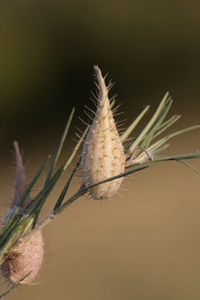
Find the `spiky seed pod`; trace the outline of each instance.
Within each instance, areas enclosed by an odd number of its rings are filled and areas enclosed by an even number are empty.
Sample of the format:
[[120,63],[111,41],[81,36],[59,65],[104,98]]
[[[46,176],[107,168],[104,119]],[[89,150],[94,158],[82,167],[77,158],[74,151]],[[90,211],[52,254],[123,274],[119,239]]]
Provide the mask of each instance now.
[[[33,233],[27,239],[19,241],[17,245],[12,247],[9,252],[6,260],[2,263],[1,269],[3,274],[10,282],[15,283],[24,277],[24,280],[20,284],[28,284],[32,282],[35,278],[39,271],[42,264],[44,251],[44,246],[42,234],[41,230],[38,230]],[[28,274],[29,274],[26,278],[25,276]]]
[[[102,77],[101,71],[98,66],[94,66],[96,76],[98,92],[99,90],[97,101],[97,110],[84,144],[82,154],[82,171],[83,181],[86,186],[96,183],[100,181],[117,175],[125,171],[125,156],[123,148],[116,126],[113,116],[110,103],[108,96],[110,85],[107,87],[105,83],[105,78]],[[123,177],[115,180],[99,185],[91,189],[90,192],[94,199],[105,199],[114,195],[120,187]]]
[[[7,258],[1,266],[1,271],[4,276],[10,281],[15,283],[24,277],[30,272],[32,272],[20,283],[24,284],[31,283],[38,273],[40,269],[43,259],[44,249],[44,245],[43,238],[41,230],[37,230],[25,238],[27,239],[21,239],[9,250]],[[16,170],[15,191],[14,196],[11,207],[8,212],[6,218],[5,223],[19,200],[27,188],[27,184],[25,171],[22,160],[21,153],[20,154],[18,143],[14,141],[14,145],[16,156]],[[31,197],[27,196],[23,203],[21,207],[22,209],[26,207],[31,201]]]

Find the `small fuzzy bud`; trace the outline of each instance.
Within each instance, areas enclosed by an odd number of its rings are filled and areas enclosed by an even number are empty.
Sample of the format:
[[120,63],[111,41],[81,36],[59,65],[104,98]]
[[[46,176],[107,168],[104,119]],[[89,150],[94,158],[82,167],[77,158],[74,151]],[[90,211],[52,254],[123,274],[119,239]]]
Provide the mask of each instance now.
[[[28,284],[32,282],[35,278],[39,271],[42,264],[43,258],[44,246],[42,234],[41,230],[37,230],[24,240],[23,239],[18,242],[17,245],[12,247],[9,251],[8,256],[1,266],[2,273],[10,282],[15,283],[22,279],[24,277],[24,280],[20,284]],[[26,277],[25,277],[28,274],[30,274]]]
[[[113,116],[110,103],[108,96],[110,85],[107,87],[104,79],[98,66],[94,66],[96,77],[98,90],[97,107],[96,113],[85,141],[82,153],[82,171],[83,181],[86,186],[90,185],[111,177],[118,175],[124,171],[125,167],[125,156],[123,148],[116,126]],[[123,177],[109,182],[101,184],[91,189],[90,192],[94,199],[105,199],[114,195],[120,187]]]

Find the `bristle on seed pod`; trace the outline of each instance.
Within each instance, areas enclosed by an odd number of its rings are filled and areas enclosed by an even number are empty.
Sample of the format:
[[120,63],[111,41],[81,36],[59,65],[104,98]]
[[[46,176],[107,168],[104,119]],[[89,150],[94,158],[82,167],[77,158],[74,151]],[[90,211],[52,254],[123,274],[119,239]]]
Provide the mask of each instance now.
[[[108,94],[110,86],[107,87],[105,83],[105,78],[102,77],[101,71],[98,66],[94,66],[97,83],[98,92],[97,105],[97,110],[84,144],[82,154],[82,169],[83,183],[87,186],[117,175],[125,171],[125,156],[123,148],[116,126],[113,116],[109,99]],[[112,181],[98,185],[89,191],[94,199],[105,199],[114,195],[120,187],[123,178],[119,178]]]
[[[44,249],[44,245],[43,238],[41,230],[37,230],[28,235],[25,239],[21,238],[14,246],[10,248],[7,254],[7,258],[0,267],[1,272],[6,279],[13,283],[15,283],[23,278],[25,279],[19,283],[23,284],[27,284],[32,282],[38,273],[40,269],[43,259]],[[15,191],[11,207],[8,212],[5,221],[6,222],[12,213],[13,210],[16,206],[19,200],[25,191],[27,186],[26,176],[19,147],[17,142],[14,142],[14,146],[16,157],[16,172],[15,187]],[[25,207],[32,201],[31,197],[28,195],[20,207],[22,212]],[[27,276],[25,275],[30,274]]]

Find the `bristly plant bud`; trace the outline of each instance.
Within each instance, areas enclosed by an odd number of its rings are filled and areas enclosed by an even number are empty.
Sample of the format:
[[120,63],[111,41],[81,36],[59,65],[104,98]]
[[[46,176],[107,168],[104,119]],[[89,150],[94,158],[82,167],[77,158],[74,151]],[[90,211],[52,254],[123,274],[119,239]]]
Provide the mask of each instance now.
[[[106,87],[105,78],[102,77],[101,71],[98,66],[94,66],[97,83],[98,92],[96,113],[85,141],[82,153],[82,169],[83,183],[87,186],[117,175],[125,171],[125,156],[123,148],[116,126],[114,119],[108,94],[111,84]],[[114,195],[120,187],[123,178],[120,178],[94,187],[89,191],[94,199],[105,199]]]
[[[21,283],[24,284],[31,283],[39,272],[43,259],[44,249],[44,245],[43,238],[41,230],[36,230],[24,239],[22,238],[8,251],[6,259],[1,266],[1,271],[5,278],[7,278],[10,282],[15,283],[25,277]],[[14,145],[16,157],[16,170],[15,191],[14,196],[11,207],[8,212],[5,222],[7,221],[12,212],[15,208],[26,189],[27,185],[26,176],[23,164],[21,155],[19,149],[18,143],[14,141]],[[23,213],[23,209],[32,201],[30,196],[28,195],[20,207],[21,210],[20,213]],[[27,276],[25,275],[30,274]]]

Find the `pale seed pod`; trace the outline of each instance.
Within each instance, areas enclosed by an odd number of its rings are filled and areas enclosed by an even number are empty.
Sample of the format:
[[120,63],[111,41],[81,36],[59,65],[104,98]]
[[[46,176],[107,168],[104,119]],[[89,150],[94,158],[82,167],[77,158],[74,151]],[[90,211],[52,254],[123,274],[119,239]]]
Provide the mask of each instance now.
[[[99,90],[97,101],[97,110],[84,144],[82,154],[82,169],[83,183],[87,186],[117,175],[125,171],[125,156],[123,148],[116,126],[113,116],[109,99],[108,94],[110,86],[106,87],[105,81],[98,66],[94,66],[97,82],[98,92]],[[94,199],[105,199],[114,195],[120,187],[123,178],[119,178],[99,185],[89,190]]]
[[[8,252],[8,256],[1,266],[1,270],[4,277],[8,279],[10,282],[15,283],[22,279],[24,277],[24,280],[20,284],[28,284],[32,282],[35,278],[39,271],[42,264],[44,251],[44,247],[43,238],[41,230],[38,230],[30,234],[30,236],[25,239],[21,239],[17,244],[17,245],[12,247]],[[28,274],[30,274],[26,277],[25,277]]]
[[[0,269],[5,278],[11,282],[15,283],[24,277],[25,277],[21,284],[31,283],[34,279],[38,273],[42,264],[44,251],[44,245],[43,238],[41,230],[36,230],[29,234],[25,239],[21,239],[8,251],[6,259],[1,266]],[[19,149],[18,143],[14,141],[14,145],[16,157],[16,168],[15,191],[14,196],[11,207],[8,212],[6,218],[5,223],[16,206],[18,201],[25,191],[27,187],[26,175],[21,156]],[[31,197],[27,196],[20,209],[22,209],[28,205],[31,201]],[[25,276],[30,272],[30,273],[26,278]]]

